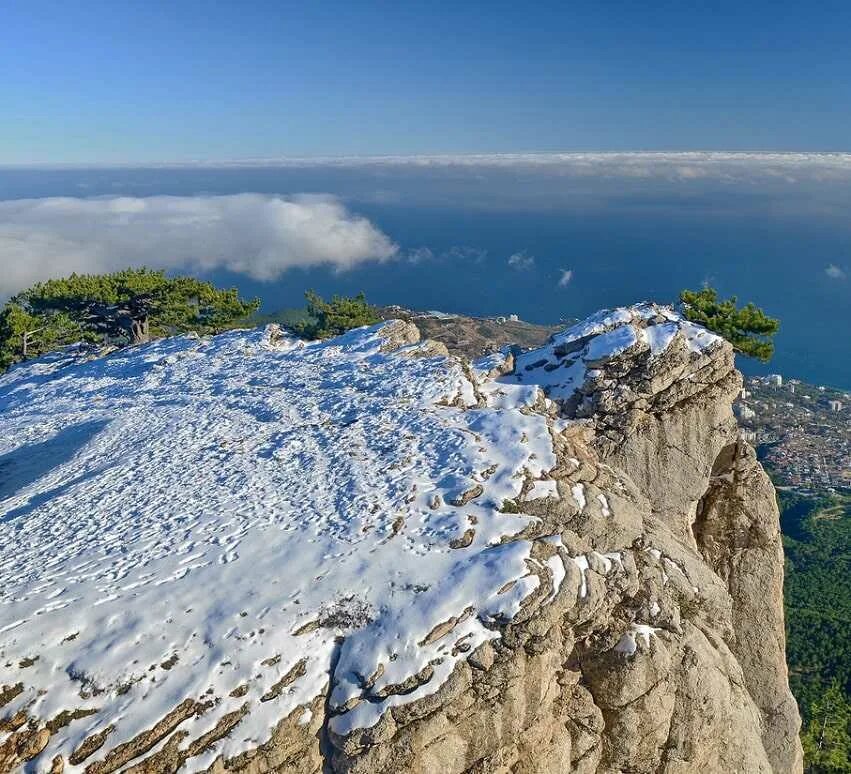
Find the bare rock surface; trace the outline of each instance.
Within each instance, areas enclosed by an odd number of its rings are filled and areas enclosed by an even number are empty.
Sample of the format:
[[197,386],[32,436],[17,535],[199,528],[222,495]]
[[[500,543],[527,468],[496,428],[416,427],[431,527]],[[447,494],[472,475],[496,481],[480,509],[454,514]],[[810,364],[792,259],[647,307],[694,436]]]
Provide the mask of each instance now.
[[[751,449],[739,440],[730,405],[740,383],[729,344],[662,307],[649,304],[601,312],[530,351],[504,350],[472,362],[455,358],[402,320],[354,332],[324,345],[306,345],[270,332],[154,344],[89,363],[37,362],[0,378],[0,430],[28,434],[0,450],[17,481],[0,505],[4,583],[0,624],[0,770],[177,772],[458,772],[683,774],[687,772],[791,774],[802,770],[797,709],[787,686],[782,608],[782,550],[774,492]],[[35,529],[63,541],[71,501],[93,512],[77,524],[96,544],[49,559]],[[89,396],[88,427],[61,434],[84,409],[57,397],[71,386]],[[169,521],[167,532],[106,526],[137,507],[149,524]],[[161,425],[144,461],[120,444]],[[217,494],[219,484],[251,501],[250,518],[240,521],[240,505]],[[22,462],[25,447],[51,455],[53,465]],[[141,488],[119,490],[124,459]],[[166,462],[178,442],[187,456],[178,470]],[[226,430],[188,431],[213,415]],[[141,491],[167,484],[148,511]],[[190,509],[197,492],[205,492],[204,514]],[[144,541],[168,541],[166,552],[138,546]],[[27,562],[29,549],[41,551],[42,566]],[[207,479],[203,458],[218,468]]]
[[441,343],[453,354],[466,359],[474,359],[505,346],[512,345],[524,350],[544,345],[552,334],[564,329],[565,325],[539,325],[505,316],[484,318],[436,312],[420,312],[393,307],[379,308],[379,314],[386,320],[401,318],[414,324],[423,338]]

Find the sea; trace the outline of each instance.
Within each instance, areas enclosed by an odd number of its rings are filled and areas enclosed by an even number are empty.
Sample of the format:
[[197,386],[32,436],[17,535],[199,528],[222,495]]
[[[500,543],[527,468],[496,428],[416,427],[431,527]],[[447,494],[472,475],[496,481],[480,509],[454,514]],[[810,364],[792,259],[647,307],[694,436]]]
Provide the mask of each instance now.
[[[96,269],[112,242],[101,236],[97,222],[87,224],[85,236],[63,237],[69,227],[32,216],[38,203],[51,197],[130,201],[162,196],[191,200],[247,193],[286,198],[307,194],[334,199],[351,216],[364,219],[396,247],[380,261],[362,257],[347,264],[291,260],[282,271],[262,274],[250,270],[256,229],[269,227],[247,216],[244,226],[237,223],[228,247],[241,261],[204,261],[205,239],[200,239],[195,267],[204,277],[260,298],[265,312],[301,306],[308,287],[324,295],[364,292],[371,302],[478,316],[511,315],[542,324],[583,317],[599,309],[648,299],[674,303],[681,289],[710,285],[742,302],[752,301],[781,320],[774,358],[767,366],[741,357],[739,367],[748,374],[779,373],[787,377],[851,390],[851,175],[778,162],[688,163],[648,157],[642,165],[540,164],[521,157],[513,163],[486,158],[475,161],[456,159],[314,161],[136,167],[0,168],[0,270],[8,276],[29,277],[28,271],[47,273],[65,266],[62,250],[80,251],[80,240],[106,245],[88,249]],[[2,250],[4,229],[19,242],[38,242],[44,230],[55,234],[47,257],[22,250]],[[10,209],[4,216],[3,203],[30,201],[31,210]],[[170,247],[159,238],[154,264]],[[299,250],[287,240],[280,249]],[[192,230],[204,225],[187,224],[190,243]]]

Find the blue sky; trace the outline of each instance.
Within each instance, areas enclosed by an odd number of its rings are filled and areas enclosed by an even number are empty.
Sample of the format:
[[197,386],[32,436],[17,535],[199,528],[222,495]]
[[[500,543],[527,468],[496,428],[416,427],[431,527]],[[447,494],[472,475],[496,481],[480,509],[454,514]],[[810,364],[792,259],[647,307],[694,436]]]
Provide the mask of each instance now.
[[718,2],[714,3],[371,3],[197,2],[193,0],[72,3],[6,0],[0,32],[0,163],[99,163],[308,155],[497,152],[542,150],[711,149],[847,150],[851,129],[851,3]]

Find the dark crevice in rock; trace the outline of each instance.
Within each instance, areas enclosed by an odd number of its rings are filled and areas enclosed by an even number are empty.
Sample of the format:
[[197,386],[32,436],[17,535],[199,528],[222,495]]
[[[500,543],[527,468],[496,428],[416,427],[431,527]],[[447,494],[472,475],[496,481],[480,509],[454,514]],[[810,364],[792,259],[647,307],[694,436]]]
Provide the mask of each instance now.
[[340,658],[344,638],[338,636],[335,640],[331,654],[328,674],[329,678],[326,696],[324,700],[322,725],[318,733],[320,754],[322,762],[322,774],[334,774],[333,760],[335,752],[335,748],[331,741],[328,726],[331,717],[335,714],[331,705],[331,698],[335,682],[335,674]]

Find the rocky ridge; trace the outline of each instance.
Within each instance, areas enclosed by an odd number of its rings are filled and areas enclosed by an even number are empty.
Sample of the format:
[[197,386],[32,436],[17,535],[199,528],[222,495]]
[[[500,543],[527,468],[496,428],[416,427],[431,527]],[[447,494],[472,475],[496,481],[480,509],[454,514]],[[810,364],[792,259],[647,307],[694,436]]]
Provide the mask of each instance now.
[[[654,304],[599,313],[528,353],[507,349],[470,364],[448,357],[442,345],[424,341],[411,323],[397,322],[353,334],[337,347],[362,375],[386,367],[440,388],[424,398],[421,411],[473,436],[473,446],[459,448],[476,463],[465,468],[450,457],[454,480],[419,476],[429,458],[411,446],[419,489],[396,502],[386,524],[365,521],[387,547],[408,540],[400,554],[413,584],[424,555],[446,563],[426,580],[442,593],[430,601],[425,581],[394,611],[392,601],[371,599],[305,621],[310,639],[282,660],[262,637],[243,657],[251,661],[249,671],[276,670],[265,683],[172,696],[168,712],[152,713],[136,732],[120,732],[119,715],[106,709],[128,697],[124,713],[140,705],[142,682],[94,689],[65,706],[43,699],[36,682],[28,679],[53,654],[20,650],[28,620],[15,628],[0,620],[0,707],[0,769],[12,770],[28,761],[51,770],[164,772],[186,770],[266,772],[796,772],[801,770],[797,711],[786,680],[782,611],[782,551],[773,489],[747,444],[740,441],[730,406],[741,383],[728,344]],[[270,330],[259,344],[261,358],[282,350],[288,358],[317,356],[311,367],[329,368],[337,350],[298,352],[298,345]],[[2,386],[12,415],[27,411],[12,399],[38,378],[41,387],[57,373],[46,367]],[[313,419],[365,420],[356,405],[336,401]],[[463,586],[474,572],[476,594],[454,596],[437,581],[442,571]],[[260,707],[267,709],[257,742],[234,744]],[[46,579],[35,574],[28,589],[14,589],[6,608]],[[166,684],[180,675],[180,660],[161,673]],[[405,647],[377,645],[388,630]],[[403,617],[405,607],[414,606],[421,621]],[[40,493],[56,499],[56,481]],[[433,524],[428,542],[413,541]],[[311,689],[299,689],[315,673]],[[431,426],[416,425],[427,438]]]

